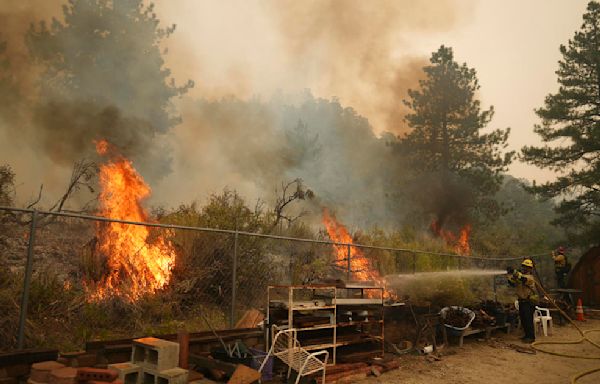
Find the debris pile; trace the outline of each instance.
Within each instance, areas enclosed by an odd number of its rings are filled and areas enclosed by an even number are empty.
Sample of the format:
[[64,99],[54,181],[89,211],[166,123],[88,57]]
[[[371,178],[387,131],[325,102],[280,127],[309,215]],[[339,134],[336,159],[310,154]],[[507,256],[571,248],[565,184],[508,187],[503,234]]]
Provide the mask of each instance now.
[[471,318],[470,318],[469,314],[455,307],[451,307],[446,313],[445,316],[444,323],[453,327],[458,328],[463,328],[467,326],[470,322]]

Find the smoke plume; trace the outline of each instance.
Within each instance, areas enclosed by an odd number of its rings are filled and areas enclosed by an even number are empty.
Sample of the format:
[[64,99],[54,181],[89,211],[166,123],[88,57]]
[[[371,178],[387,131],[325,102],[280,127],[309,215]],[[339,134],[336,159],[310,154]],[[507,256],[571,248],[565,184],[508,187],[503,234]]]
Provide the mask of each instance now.
[[[56,50],[49,40],[39,39],[37,45],[25,44],[24,37],[30,23],[60,17],[60,2],[10,0],[0,5],[0,20],[10,20],[0,28],[0,38],[8,41],[10,67],[25,98],[23,128],[16,132],[0,120],[0,163],[12,164],[25,190],[36,190],[40,182],[61,184],[69,164],[93,150],[92,139],[105,138],[120,148],[154,187],[154,202],[172,207],[229,187],[238,190],[249,199],[271,199],[275,188],[284,181],[302,177],[306,186],[314,191],[322,203],[336,208],[341,219],[356,226],[390,225],[401,220],[409,202],[398,200],[398,191],[406,187],[398,157],[390,150],[389,142],[405,131],[403,99],[408,89],[417,87],[426,58],[416,54],[414,36],[430,36],[452,29],[472,4],[450,0],[430,1],[241,1],[237,2],[157,1],[155,12],[163,27],[176,22],[178,30],[166,40],[151,43],[168,52],[140,62],[139,68],[126,70],[138,74],[134,82],[127,78],[98,77],[82,62],[73,61],[74,69],[86,76],[75,97],[66,98],[59,92],[48,92],[25,78],[30,73],[44,73],[44,63],[34,63],[37,72],[32,72],[28,48]],[[171,116],[181,116],[180,124],[164,124],[152,117],[156,104],[145,71],[149,62],[162,64],[167,84],[171,74],[178,80],[193,79],[197,86],[180,100],[162,104]],[[86,34],[68,43],[82,48],[91,43],[95,52],[102,52],[101,72],[118,75],[120,58],[149,36],[127,33],[119,38],[127,43],[124,51],[102,50],[101,40],[90,41]],[[60,50],[65,41],[54,39]]]

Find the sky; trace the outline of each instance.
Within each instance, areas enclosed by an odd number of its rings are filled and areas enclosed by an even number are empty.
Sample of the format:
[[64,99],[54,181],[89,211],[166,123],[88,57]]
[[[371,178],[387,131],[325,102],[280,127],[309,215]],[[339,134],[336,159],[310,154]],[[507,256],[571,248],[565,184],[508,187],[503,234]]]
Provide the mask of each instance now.
[[[378,100],[381,79],[365,74],[362,66],[352,70],[353,63],[364,57],[372,38],[384,37],[372,47],[378,54],[391,56],[376,65],[373,71],[384,72],[395,65],[417,66],[442,44],[453,47],[456,60],[476,69],[481,86],[480,95],[483,106],[493,105],[496,112],[489,129],[511,127],[509,149],[518,151],[523,145],[540,144],[538,137],[532,129],[539,121],[533,110],[542,106],[545,95],[558,90],[555,72],[559,58],[559,44],[566,44],[580,26],[587,1],[577,0],[506,0],[502,1],[478,0],[395,2],[400,6],[380,12],[376,2],[366,2],[371,8],[358,10],[365,24],[381,24],[375,30],[358,25],[338,36],[339,29],[325,27],[318,33],[311,34],[295,26],[306,24],[316,18],[328,25],[346,17],[345,11],[333,12],[330,19],[323,15],[323,2],[301,1],[303,14],[292,7],[284,14],[280,8],[289,7],[291,3],[247,0],[222,2],[183,0],[158,0],[157,11],[162,20],[177,23],[177,31],[171,38],[167,62],[173,68],[175,76],[181,79],[193,78],[197,85],[191,95],[218,96],[228,95],[269,97],[274,91],[295,92],[309,87],[315,96],[328,98],[338,97],[343,105],[350,105],[370,120],[375,132],[391,130],[386,114],[380,106],[393,98],[387,92]],[[516,161],[508,172],[517,177],[541,181],[551,179],[553,174]],[[305,38],[309,47],[298,54],[289,54],[289,47],[297,45]],[[414,86],[416,76],[412,68],[405,73],[409,85]],[[302,36],[284,33],[289,29],[304,32]],[[391,20],[382,15],[386,11],[396,16]],[[340,49],[347,44],[349,49]]]

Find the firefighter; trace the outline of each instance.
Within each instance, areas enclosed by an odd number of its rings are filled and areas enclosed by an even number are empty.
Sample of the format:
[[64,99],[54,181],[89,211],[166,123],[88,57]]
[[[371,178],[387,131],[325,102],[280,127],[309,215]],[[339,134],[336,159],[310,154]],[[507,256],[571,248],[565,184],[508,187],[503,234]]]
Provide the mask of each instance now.
[[567,281],[567,277],[570,270],[570,265],[566,257],[564,248],[562,246],[558,248],[556,253],[554,252],[552,253],[552,257],[554,261],[555,272],[557,281],[557,286],[561,289],[566,288]]
[[516,288],[516,292],[518,299],[518,305],[519,315],[525,334],[521,341],[530,343],[535,341],[535,335],[533,317],[536,305],[538,301],[538,297],[535,278],[533,274],[534,265],[532,259],[524,259],[521,265],[520,271],[516,270],[511,267],[507,267],[508,279],[509,285]]

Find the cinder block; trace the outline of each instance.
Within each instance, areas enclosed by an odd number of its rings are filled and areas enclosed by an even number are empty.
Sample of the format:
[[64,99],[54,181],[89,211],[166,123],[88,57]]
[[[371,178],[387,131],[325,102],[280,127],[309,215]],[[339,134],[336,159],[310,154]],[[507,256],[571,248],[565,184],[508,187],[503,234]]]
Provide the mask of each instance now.
[[[179,344],[174,342],[164,340],[151,337],[133,340],[132,348],[132,355],[131,362],[141,366],[143,370],[150,369],[159,372],[177,367],[179,358]],[[144,377],[141,381],[145,382]]]
[[45,362],[35,363],[31,365],[30,379],[36,382],[41,383],[47,383],[49,379],[49,375],[51,371],[57,369],[66,367],[66,366],[55,361],[47,361]]
[[142,371],[140,366],[132,363],[127,362],[125,363],[120,363],[112,364],[108,365],[108,369],[115,371],[118,375],[119,380],[126,384],[140,384],[142,377]]
[[111,382],[118,378],[118,373],[114,370],[107,369],[93,368],[78,368],[77,371],[77,379],[80,381],[90,381],[90,380],[102,382]]
[[176,367],[178,368],[173,368],[159,372],[156,376],[157,376],[156,384],[187,384],[188,378],[188,370]]
[[141,382],[140,384],[156,384],[156,374],[150,371],[144,369],[142,373]]
[[49,375],[48,384],[77,384],[77,369],[70,367],[65,367],[57,369],[51,371]]

